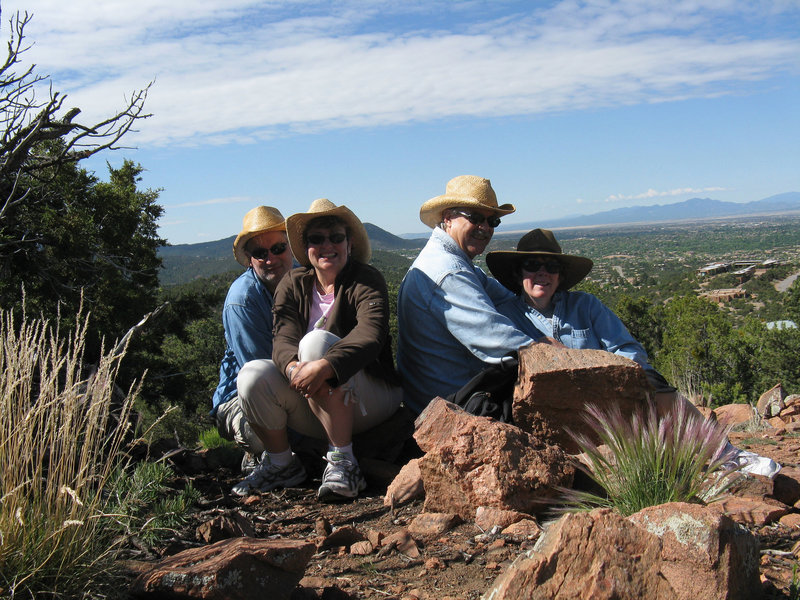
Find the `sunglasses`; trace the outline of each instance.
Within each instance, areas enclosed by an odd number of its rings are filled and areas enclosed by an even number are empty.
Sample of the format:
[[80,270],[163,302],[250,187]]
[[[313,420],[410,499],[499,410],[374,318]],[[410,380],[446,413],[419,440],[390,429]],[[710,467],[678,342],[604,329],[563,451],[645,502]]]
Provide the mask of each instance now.
[[249,255],[258,260],[266,260],[271,252],[275,256],[283,254],[287,248],[287,242],[279,242],[268,248],[259,247],[252,250]]
[[558,274],[563,272],[563,266],[558,260],[551,260],[545,261],[534,259],[527,259],[521,264],[522,269],[531,273],[537,273],[543,266],[547,273],[554,274]]
[[474,225],[481,225],[485,221],[488,225],[490,227],[494,228],[500,225],[501,219],[494,215],[486,217],[479,213],[472,213],[460,210],[455,210],[456,213],[466,218]]
[[306,239],[309,245],[316,245],[314,246],[322,245],[327,239],[333,244],[337,244],[341,243],[347,239],[347,235],[344,233],[338,232],[336,233],[332,233],[326,236],[325,234],[316,233],[308,235]]

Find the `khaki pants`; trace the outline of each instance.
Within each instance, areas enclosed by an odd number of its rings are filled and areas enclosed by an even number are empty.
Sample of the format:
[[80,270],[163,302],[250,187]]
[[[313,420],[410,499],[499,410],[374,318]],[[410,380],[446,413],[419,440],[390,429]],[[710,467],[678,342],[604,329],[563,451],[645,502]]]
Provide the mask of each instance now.
[[[291,429],[307,436],[319,439],[327,439],[324,428],[311,410],[307,399],[291,388],[285,376],[272,360],[261,359],[248,362],[241,369],[237,378],[237,389],[243,412],[248,421],[270,430]],[[342,386],[355,404],[353,433],[361,433],[387,420],[398,409],[402,399],[402,389],[360,371]],[[325,330],[313,330],[302,339],[298,348],[299,360],[305,362],[322,358],[329,347],[341,338]]]
[[240,397],[234,397],[229,401],[219,405],[216,414],[216,423],[220,436],[236,443],[242,448],[258,457],[265,449],[260,439],[251,429],[244,414]]

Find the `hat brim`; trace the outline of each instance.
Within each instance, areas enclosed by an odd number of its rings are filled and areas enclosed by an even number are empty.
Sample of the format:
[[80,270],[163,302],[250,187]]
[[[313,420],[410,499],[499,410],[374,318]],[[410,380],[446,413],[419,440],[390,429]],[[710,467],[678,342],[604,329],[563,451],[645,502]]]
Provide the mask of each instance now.
[[539,256],[556,259],[565,265],[565,270],[560,276],[559,289],[564,290],[569,289],[586,277],[593,267],[593,261],[585,257],[554,252],[538,251],[491,251],[486,256],[486,264],[493,276],[508,289],[517,294],[522,294],[521,283],[518,278],[518,267],[521,262],[530,257]]
[[371,258],[371,248],[368,235],[363,224],[350,209],[342,205],[329,210],[323,211],[294,214],[287,218],[286,223],[287,234],[292,252],[298,263],[306,267],[312,267],[303,240],[303,234],[308,224],[311,220],[319,217],[330,216],[338,217],[344,221],[350,231],[350,240],[352,244],[351,257],[359,262],[367,264]]
[[246,245],[249,240],[261,234],[273,231],[285,231],[285,222],[281,222],[273,226],[255,231],[245,232],[238,234],[233,244],[233,248],[234,256],[238,263],[246,267],[250,267],[250,260],[245,250]]
[[459,195],[449,195],[445,194],[433,198],[425,202],[420,209],[420,220],[425,224],[431,228],[435,228],[442,220],[442,213],[445,209],[459,207],[477,208],[485,210],[491,210],[496,214],[501,216],[513,213],[516,209],[513,204],[508,203],[495,207],[487,205],[474,199]]

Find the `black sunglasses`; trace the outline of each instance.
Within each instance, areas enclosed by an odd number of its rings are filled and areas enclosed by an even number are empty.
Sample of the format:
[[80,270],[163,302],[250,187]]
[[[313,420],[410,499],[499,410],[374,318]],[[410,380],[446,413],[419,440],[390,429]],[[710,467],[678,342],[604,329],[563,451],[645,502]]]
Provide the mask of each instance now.
[[490,227],[494,228],[500,225],[501,219],[494,215],[486,217],[479,213],[469,213],[471,212],[456,209],[455,212],[460,215],[466,218],[474,225],[481,225],[485,221]]
[[528,272],[533,273],[538,272],[540,268],[544,267],[546,271],[551,274],[557,274],[563,272],[563,266],[558,260],[552,260],[544,261],[536,259],[527,259],[521,264],[522,269]]
[[333,244],[338,244],[343,242],[348,236],[344,233],[338,232],[327,235],[319,233],[309,234],[306,239],[309,245],[322,245],[327,239]]
[[249,255],[258,260],[267,260],[269,253],[271,253],[275,256],[283,254],[287,248],[287,242],[279,242],[268,248],[258,247],[252,250]]

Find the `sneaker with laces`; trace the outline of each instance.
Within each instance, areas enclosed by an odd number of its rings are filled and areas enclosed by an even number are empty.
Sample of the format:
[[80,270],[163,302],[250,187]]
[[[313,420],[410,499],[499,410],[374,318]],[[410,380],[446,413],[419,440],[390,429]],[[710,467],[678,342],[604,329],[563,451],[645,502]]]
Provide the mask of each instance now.
[[304,467],[296,454],[292,454],[292,460],[288,465],[282,466],[274,465],[270,460],[266,452],[262,457],[260,464],[253,470],[251,474],[234,486],[231,491],[233,495],[244,496],[254,492],[266,492],[279,487],[289,487],[301,484],[307,477]]
[[332,501],[356,497],[360,491],[366,490],[366,482],[357,463],[349,456],[340,452],[332,452],[323,459],[328,463],[323,474],[322,483],[317,493],[317,498],[322,501]]
[[260,463],[261,457],[249,451],[246,451],[242,459],[241,466],[241,472],[245,477],[250,475]]
[[767,457],[759,455],[755,453],[743,450],[739,450],[737,453],[725,466],[734,469],[738,468],[741,472],[759,475],[772,478],[782,469],[781,465],[775,461]]

